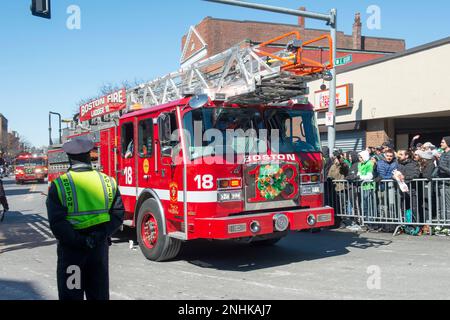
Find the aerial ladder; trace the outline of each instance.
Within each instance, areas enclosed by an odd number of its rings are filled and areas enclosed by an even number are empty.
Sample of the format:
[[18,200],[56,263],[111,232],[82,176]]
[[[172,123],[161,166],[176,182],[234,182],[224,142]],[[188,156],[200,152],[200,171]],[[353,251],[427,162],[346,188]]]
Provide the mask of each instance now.
[[[136,105],[140,108],[150,108],[168,103],[190,95],[207,95],[212,101],[222,101],[227,104],[256,105],[284,103],[309,94],[308,82],[320,79],[331,82],[332,76],[330,71],[333,67],[331,36],[327,34],[304,42],[299,31],[293,31],[257,45],[252,45],[248,42],[243,42],[221,53],[190,65],[177,71],[127,90],[127,109],[122,112],[129,112],[135,110]],[[94,119],[87,123],[73,123],[71,134],[86,131],[93,131],[112,125],[122,114],[118,112],[99,119]],[[325,63],[307,58],[305,53],[312,45],[318,43],[327,46],[329,58]],[[287,43],[284,49],[280,51],[280,43]]]
[[[213,100],[222,100],[232,104],[250,105],[283,102],[290,100],[291,98],[308,94],[307,83],[320,78],[330,78],[329,70],[333,69],[333,61],[330,50],[330,58],[326,64],[304,57],[305,47],[317,42],[325,40],[330,48],[333,44],[329,35],[324,35],[314,40],[302,41],[299,31],[294,31],[255,46],[242,43],[214,56],[193,64],[188,67],[141,85],[128,91],[129,104],[141,104],[147,107],[164,104],[179,99],[188,94],[206,94]],[[282,40],[289,39],[293,38],[281,52],[272,53],[271,46]]]

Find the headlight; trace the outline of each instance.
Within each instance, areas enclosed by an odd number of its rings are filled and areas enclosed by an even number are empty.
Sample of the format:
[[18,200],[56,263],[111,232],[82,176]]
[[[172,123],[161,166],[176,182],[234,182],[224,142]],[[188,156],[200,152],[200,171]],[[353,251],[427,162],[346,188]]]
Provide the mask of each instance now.
[[301,195],[312,195],[319,194],[323,193],[323,185],[321,184],[317,184],[319,185],[302,185],[300,189]]
[[313,226],[317,223],[316,217],[312,214],[311,214],[307,217],[307,221],[308,225]]
[[36,169],[35,172],[36,173],[38,174],[43,172],[42,169]]
[[233,202],[242,201],[242,191],[231,191],[229,192],[219,192],[218,195],[218,202]]

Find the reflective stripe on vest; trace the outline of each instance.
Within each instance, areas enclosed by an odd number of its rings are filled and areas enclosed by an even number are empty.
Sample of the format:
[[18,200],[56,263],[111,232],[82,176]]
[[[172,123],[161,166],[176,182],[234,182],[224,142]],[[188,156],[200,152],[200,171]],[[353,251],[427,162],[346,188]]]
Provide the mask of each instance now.
[[117,191],[117,186],[114,179],[96,171],[79,172],[69,171],[68,173],[61,176],[54,181],[58,191],[59,198],[63,206],[67,208],[68,212],[67,220],[72,224],[75,229],[80,230],[89,228],[110,221],[110,217],[109,212],[113,204]]

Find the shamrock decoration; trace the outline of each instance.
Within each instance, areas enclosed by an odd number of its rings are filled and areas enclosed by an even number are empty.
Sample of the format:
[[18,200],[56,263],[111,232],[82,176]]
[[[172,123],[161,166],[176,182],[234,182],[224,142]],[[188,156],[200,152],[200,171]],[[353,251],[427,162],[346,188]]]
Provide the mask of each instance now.
[[264,166],[261,166],[259,175],[256,182],[262,197],[268,200],[273,200],[279,196],[287,187],[287,177],[283,169],[278,165],[268,165]]

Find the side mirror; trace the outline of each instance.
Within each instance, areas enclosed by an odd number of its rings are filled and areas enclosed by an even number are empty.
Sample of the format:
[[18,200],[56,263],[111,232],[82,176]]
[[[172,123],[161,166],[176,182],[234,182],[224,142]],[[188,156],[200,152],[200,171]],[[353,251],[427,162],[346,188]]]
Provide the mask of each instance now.
[[203,94],[199,95],[196,95],[191,98],[189,102],[189,106],[193,109],[198,109],[203,107],[209,102],[209,98],[207,95]]
[[164,146],[166,147],[162,147],[161,152],[162,156],[164,157],[168,157],[172,158],[172,155],[173,151],[172,147],[168,146]]

